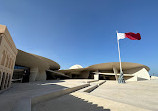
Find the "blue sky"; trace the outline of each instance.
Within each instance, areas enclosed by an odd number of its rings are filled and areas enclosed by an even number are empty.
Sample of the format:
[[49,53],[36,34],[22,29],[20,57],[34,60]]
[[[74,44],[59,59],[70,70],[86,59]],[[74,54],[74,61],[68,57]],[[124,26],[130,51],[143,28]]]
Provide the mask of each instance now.
[[158,35],[157,37],[158,29],[158,0],[13,0],[0,0],[1,5],[0,8],[0,24],[7,25],[11,35],[17,47],[22,50],[49,58],[59,63],[62,69],[66,69],[75,64],[79,64],[85,67],[91,65],[100,63],[113,62],[119,62],[118,55],[116,35],[116,29],[120,32],[138,32],[142,35],[142,40],[138,41],[133,41],[128,39],[120,40],[120,44],[121,52],[122,62],[132,62],[137,63],[144,64],[150,67],[151,69],[150,73],[157,73],[158,75],[158,70],[157,66],[158,62]]

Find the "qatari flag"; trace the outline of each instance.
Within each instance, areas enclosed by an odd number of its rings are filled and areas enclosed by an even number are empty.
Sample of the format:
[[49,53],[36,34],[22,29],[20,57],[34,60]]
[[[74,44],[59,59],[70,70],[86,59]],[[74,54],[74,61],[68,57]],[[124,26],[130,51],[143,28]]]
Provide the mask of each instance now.
[[120,39],[128,38],[132,40],[140,40],[141,38],[140,34],[138,33],[134,34],[136,33],[130,32],[128,33],[117,33],[117,37],[118,41]]

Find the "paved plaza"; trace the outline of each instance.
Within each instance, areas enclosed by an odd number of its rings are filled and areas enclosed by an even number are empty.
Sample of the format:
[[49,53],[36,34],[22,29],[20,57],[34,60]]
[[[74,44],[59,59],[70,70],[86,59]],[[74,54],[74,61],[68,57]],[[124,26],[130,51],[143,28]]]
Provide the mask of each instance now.
[[[103,81],[97,81],[85,79],[71,79],[69,80],[54,80],[45,82],[41,82],[19,83],[14,83],[11,88],[5,91],[6,92],[1,92],[0,97],[1,101],[0,102],[0,106],[3,111],[20,111],[17,107],[21,106],[19,107],[23,108],[26,107],[25,111],[60,111],[123,111],[128,108],[128,111],[138,110],[139,111],[157,111],[158,109],[158,105],[157,107],[158,101],[158,80],[150,80],[135,82],[128,82],[125,84],[119,84],[115,81],[107,81],[95,89],[94,89],[89,93],[83,91],[89,89],[87,88],[92,88],[91,86],[95,86]],[[89,84],[89,82],[91,82],[89,87],[83,88],[74,92],[67,93],[66,95],[61,95],[57,97],[53,98],[50,97],[49,100],[45,100],[41,99],[42,100],[35,104],[31,105],[26,98],[30,98],[37,95],[41,95],[40,99],[41,98],[46,96],[42,96],[42,95],[51,93],[54,94],[53,92],[61,91],[65,89],[69,89],[86,84]],[[28,108],[27,104],[29,104]]]
[[[0,105],[1,111],[3,108],[3,111],[11,111],[18,105],[27,98],[31,98],[33,96],[37,95],[41,94],[40,95],[44,94],[58,91],[63,90],[67,88],[71,88],[85,84],[87,84],[88,81],[92,81],[93,80],[82,79],[84,80],[79,79],[77,80],[73,79],[75,80],[54,80],[42,82],[38,82],[22,83],[14,83],[11,88],[3,92],[1,92],[0,97]],[[9,107],[8,105],[9,103]]]
[[108,81],[96,89],[92,92],[91,93],[92,95],[107,99],[119,102],[124,103],[135,106],[151,110],[157,111],[158,109],[158,80],[148,80],[144,81],[132,82],[128,82],[125,84],[118,84],[117,82],[113,81]]
[[[130,111],[136,110],[139,111],[157,111],[158,109],[158,105],[157,107],[158,101],[157,102],[158,96],[158,80],[153,80],[147,81],[149,80],[145,81],[133,82],[128,82],[125,84],[119,84],[115,81],[107,81],[103,84],[91,92],[90,93],[86,93],[82,92],[84,90],[83,89],[64,96],[47,101],[37,104],[33,107],[32,108],[33,111],[51,111],[52,109],[55,111],[84,111],[82,110],[89,111],[124,111],[127,109]],[[91,83],[94,84],[95,82]]]

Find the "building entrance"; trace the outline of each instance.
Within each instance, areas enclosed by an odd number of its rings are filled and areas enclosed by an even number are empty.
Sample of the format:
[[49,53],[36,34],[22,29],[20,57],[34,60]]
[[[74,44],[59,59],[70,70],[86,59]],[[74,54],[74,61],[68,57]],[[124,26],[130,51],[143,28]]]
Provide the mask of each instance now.
[[13,79],[12,77],[14,83],[15,82],[23,82],[21,83],[29,82],[30,70],[30,68],[21,66],[15,65],[13,75]]

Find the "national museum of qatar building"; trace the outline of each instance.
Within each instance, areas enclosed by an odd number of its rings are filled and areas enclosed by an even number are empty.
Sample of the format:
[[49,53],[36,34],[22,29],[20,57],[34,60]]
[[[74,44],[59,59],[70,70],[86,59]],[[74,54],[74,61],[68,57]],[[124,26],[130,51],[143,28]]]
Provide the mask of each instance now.
[[[25,82],[42,81],[46,80],[65,79],[74,79],[72,78],[79,79],[85,79],[106,80],[117,80],[120,72],[119,67],[119,62],[114,62],[97,64],[89,66],[85,68],[79,65],[75,65],[65,70],[60,70],[60,65],[54,61],[44,57],[26,52],[21,50],[17,49],[7,28],[6,26],[2,25],[0,25],[0,90],[3,90],[9,88],[12,82]],[[149,67],[141,64],[126,62],[122,62],[122,67],[124,74],[124,79],[128,81],[149,80],[150,76],[148,72],[150,69]]]

